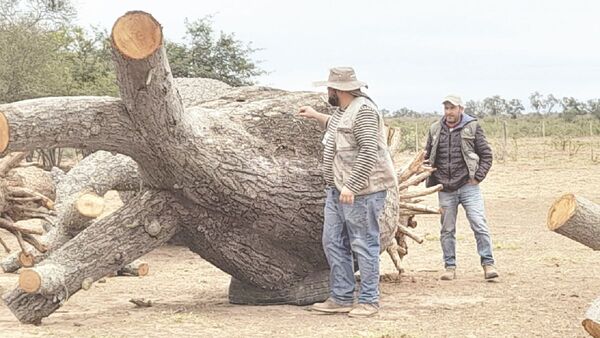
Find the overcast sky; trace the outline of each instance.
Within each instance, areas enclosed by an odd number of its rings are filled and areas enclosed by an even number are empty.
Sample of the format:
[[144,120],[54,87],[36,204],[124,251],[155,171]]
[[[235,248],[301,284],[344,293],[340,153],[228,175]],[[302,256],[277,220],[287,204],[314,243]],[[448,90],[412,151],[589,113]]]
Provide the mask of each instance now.
[[483,0],[426,1],[350,0],[339,1],[317,0],[292,1],[274,0],[218,0],[212,1],[154,0],[74,0],[79,13],[79,23],[84,26],[95,25],[110,30],[115,20],[129,10],[143,10],[152,14],[163,26],[166,39],[181,40],[185,32],[184,19],[196,19],[212,14],[216,29],[235,34],[237,38],[263,50],[255,54],[256,59],[263,60],[262,67],[271,73],[258,79],[259,84],[290,90],[319,90],[311,86],[313,81],[326,79],[330,66],[346,65],[355,67],[359,79],[369,83],[368,92],[380,106],[392,110],[407,107],[420,111],[440,110],[440,99],[447,93],[460,93],[464,99],[479,100],[492,95],[521,99],[528,106],[527,96],[534,91],[583,99],[600,98],[600,1],[584,0],[487,1]]

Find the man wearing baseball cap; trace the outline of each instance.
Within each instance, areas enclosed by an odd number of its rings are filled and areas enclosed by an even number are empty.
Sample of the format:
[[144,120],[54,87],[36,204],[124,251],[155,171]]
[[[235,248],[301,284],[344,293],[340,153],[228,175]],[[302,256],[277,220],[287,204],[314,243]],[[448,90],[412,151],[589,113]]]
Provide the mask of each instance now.
[[455,243],[456,221],[458,205],[462,205],[466,213],[470,226],[474,233],[481,264],[484,271],[484,278],[489,280],[499,276],[494,264],[491,238],[485,216],[483,199],[479,183],[484,180],[492,164],[492,151],[476,118],[464,113],[464,106],[461,97],[457,95],[447,95],[442,102],[444,109],[444,116],[430,127],[426,148],[427,156],[431,165],[437,169],[427,180],[427,187],[443,184],[443,189],[438,193],[440,209],[442,209],[440,238],[445,266],[445,271],[441,278],[443,280],[452,280],[456,278],[456,256]]
[[[335,109],[332,115],[322,114],[307,106],[301,107],[298,113],[302,117],[314,119],[326,130],[324,140],[323,166],[327,195],[324,213],[323,246],[330,268],[330,296],[325,302],[313,304],[312,309],[319,312],[330,313],[347,313],[352,317],[368,317],[377,313],[379,306],[379,259],[380,249],[379,218],[383,211],[388,189],[396,187],[396,178],[390,154],[387,148],[383,119],[375,104],[360,88],[368,86],[364,82],[357,80],[354,70],[349,67],[331,68],[328,80],[314,83],[318,86],[326,86],[328,90],[328,101]],[[355,282],[353,264],[353,254],[358,263],[361,279],[358,304],[354,304]]]

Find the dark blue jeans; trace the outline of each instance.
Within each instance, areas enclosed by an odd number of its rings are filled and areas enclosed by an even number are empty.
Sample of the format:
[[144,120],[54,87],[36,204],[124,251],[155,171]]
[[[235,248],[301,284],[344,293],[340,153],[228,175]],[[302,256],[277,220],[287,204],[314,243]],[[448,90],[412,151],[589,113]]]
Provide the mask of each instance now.
[[379,257],[380,251],[379,218],[384,208],[387,191],[382,191],[362,196],[356,196],[353,204],[343,204],[339,202],[340,192],[335,188],[327,188],[327,196],[324,213],[323,246],[330,268],[330,295],[338,304],[347,305],[353,304],[355,285],[353,258],[352,253],[358,262],[361,278],[360,290],[358,302],[368,304],[379,304]]

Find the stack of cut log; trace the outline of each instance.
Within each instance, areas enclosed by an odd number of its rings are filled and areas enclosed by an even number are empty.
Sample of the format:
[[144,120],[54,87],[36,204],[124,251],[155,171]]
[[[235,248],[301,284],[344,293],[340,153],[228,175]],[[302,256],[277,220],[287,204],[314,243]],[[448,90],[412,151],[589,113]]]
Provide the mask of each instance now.
[[[600,205],[586,199],[580,196],[575,196],[572,192],[562,196],[554,202],[549,211],[547,222],[547,227],[551,230],[589,247],[594,250],[600,250]],[[592,304],[586,313],[582,324],[588,333],[596,338],[600,338],[600,298],[597,298]]]

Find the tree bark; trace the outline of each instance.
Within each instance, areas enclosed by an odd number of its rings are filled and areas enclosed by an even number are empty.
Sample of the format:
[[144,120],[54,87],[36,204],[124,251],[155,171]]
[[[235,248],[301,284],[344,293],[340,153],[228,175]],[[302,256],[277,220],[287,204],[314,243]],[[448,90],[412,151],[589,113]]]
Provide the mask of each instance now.
[[[60,305],[81,288],[84,281],[96,281],[166,242],[177,230],[180,213],[188,213],[169,192],[149,192],[131,201],[131,203],[93,224],[73,239],[49,255],[44,261],[34,268],[23,271],[19,279],[20,287],[3,296],[5,303],[20,321],[26,323],[36,323],[56,310]],[[158,229],[152,230],[152,224],[158,224]]]
[[137,137],[124,107],[119,99],[108,97],[52,97],[35,99],[0,105],[0,121],[4,120],[7,124],[0,123],[0,134],[9,135],[8,145],[0,150],[2,156],[13,151],[43,149],[62,147],[69,147],[95,150],[100,149],[119,152],[124,154],[135,153]]
[[149,270],[149,264],[143,261],[139,260],[136,260],[122,267],[117,273],[118,275],[139,276],[145,276],[148,274]]
[[[93,193],[100,196],[113,189],[140,189],[141,187],[136,163],[129,157],[118,154],[114,155],[105,151],[98,151],[83,159],[65,175],[60,177],[56,186],[56,205],[57,215],[49,231],[43,236],[42,240],[48,247],[50,252],[60,247],[90,225],[97,217],[90,217],[83,214],[77,209],[77,203],[82,194]],[[5,257],[0,265],[5,272],[14,272],[20,268],[18,252]],[[46,255],[42,253],[32,253],[36,262],[42,261]]]
[[594,338],[600,338],[600,298],[597,298],[592,304],[585,314],[586,319],[583,320],[582,324],[587,332]]
[[[53,298],[59,302],[86,285],[140,256],[166,240],[177,230],[169,222],[177,218],[180,236],[192,250],[234,277],[229,299],[244,299],[245,290],[254,289],[250,302],[262,304],[284,302],[302,304],[327,298],[327,264],[321,245],[324,193],[320,162],[322,156],[321,133],[315,124],[294,115],[299,106],[309,104],[322,111],[328,110],[317,93],[292,93],[261,87],[235,88],[220,97],[184,111],[180,96],[174,85],[160,37],[160,25],[146,13],[130,12],[116,22],[112,35],[114,56],[122,101],[107,99],[105,103],[75,97],[74,102],[92,102],[109,113],[91,113],[67,101],[61,103],[75,110],[67,114],[45,105],[46,111],[28,106],[43,118],[54,112],[53,119],[42,119],[48,126],[41,127],[37,117],[11,105],[0,107],[6,115],[11,132],[7,150],[28,150],[48,140],[51,146],[76,146],[80,148],[112,150],[128,155],[138,164],[140,178],[146,188],[162,191],[160,208],[149,206],[144,196],[134,198],[116,213],[97,221],[60,247],[24,276],[23,286],[36,294],[26,294],[18,288],[5,298],[7,305],[22,322],[36,322],[59,307]],[[398,191],[392,190],[388,195],[381,226],[382,251],[393,239],[399,217]],[[98,126],[93,135],[80,126],[85,123]],[[137,222],[146,226],[123,230],[123,225]],[[171,208],[176,208],[177,217],[163,219],[171,214]],[[121,253],[119,263],[110,263],[117,253]],[[26,137],[34,139],[33,143],[25,142]],[[163,235],[168,224],[169,236]],[[161,220],[154,223],[148,216]],[[67,286],[61,289],[57,281]],[[158,231],[159,238],[152,237]]]
[[550,208],[548,215],[547,225],[549,229],[587,246],[595,250],[600,250],[600,205],[594,203],[582,197],[576,196],[572,194],[565,194],[556,201]]

